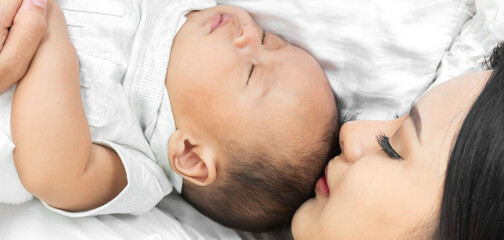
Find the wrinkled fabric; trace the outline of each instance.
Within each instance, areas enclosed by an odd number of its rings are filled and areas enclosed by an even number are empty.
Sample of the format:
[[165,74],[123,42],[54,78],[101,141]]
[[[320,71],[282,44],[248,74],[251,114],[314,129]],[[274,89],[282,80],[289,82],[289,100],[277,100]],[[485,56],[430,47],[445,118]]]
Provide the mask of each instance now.
[[454,39],[459,33],[463,25],[471,16],[473,0],[393,0],[379,1],[357,0],[317,1],[296,0],[282,1],[256,0],[220,0],[219,3],[232,4],[240,6],[251,12],[259,24],[267,30],[278,34],[293,43],[307,50],[316,58],[324,69],[336,94],[346,103],[345,110],[359,113],[358,119],[374,120],[391,119],[408,111],[413,102],[423,93],[436,78],[436,71],[444,54],[448,51]]
[[485,62],[490,55],[493,49],[498,43],[504,41],[504,1],[480,0],[476,0],[473,11],[474,17],[465,24],[460,34],[455,40],[450,50],[443,58],[439,69],[437,73],[437,80],[430,88],[434,87],[461,74],[489,69]]

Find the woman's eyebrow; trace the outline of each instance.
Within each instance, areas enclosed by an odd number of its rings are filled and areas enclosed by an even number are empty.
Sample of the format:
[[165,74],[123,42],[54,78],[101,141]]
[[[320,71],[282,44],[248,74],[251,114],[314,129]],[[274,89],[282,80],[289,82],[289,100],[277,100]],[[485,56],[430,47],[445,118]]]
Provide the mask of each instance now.
[[422,143],[421,136],[422,124],[420,114],[415,104],[411,109],[410,112],[409,116],[411,120],[413,123],[417,137],[420,143]]

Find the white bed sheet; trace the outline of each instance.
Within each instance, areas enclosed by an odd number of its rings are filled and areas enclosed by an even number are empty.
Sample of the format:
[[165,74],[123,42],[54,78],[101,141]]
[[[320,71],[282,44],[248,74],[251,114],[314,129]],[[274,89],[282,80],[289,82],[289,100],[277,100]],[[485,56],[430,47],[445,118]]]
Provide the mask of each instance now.
[[119,214],[80,218],[68,218],[50,211],[38,200],[33,200],[25,204],[15,206],[11,205],[0,205],[0,240],[23,240],[27,239],[46,240],[66,240],[71,239],[84,240],[173,240],[214,239],[288,239],[290,235],[287,231],[265,234],[254,234],[241,232],[226,228],[210,220],[198,212],[176,194],[165,197],[156,207],[144,214],[139,216]]
[[[481,63],[486,53],[499,41],[504,40],[504,1],[498,0],[465,0],[397,0],[375,1],[381,4],[360,0],[276,0],[221,0],[217,2],[237,5],[247,9],[266,30],[276,32],[292,42],[309,50],[320,62],[325,69],[335,91],[346,101],[362,113],[361,118],[374,119],[387,118],[406,110],[417,97],[423,93],[437,76],[436,84],[458,74],[479,69],[472,63]],[[236,231],[220,226],[200,214],[175,194],[167,197],[155,208],[141,216],[121,215],[112,215],[73,219],[64,217],[49,211],[37,199],[18,206],[0,205],[0,240],[48,239],[55,240],[80,239],[129,239],[133,240],[144,239],[152,240],[171,239],[285,239],[289,237],[288,231],[266,234],[253,234]]]

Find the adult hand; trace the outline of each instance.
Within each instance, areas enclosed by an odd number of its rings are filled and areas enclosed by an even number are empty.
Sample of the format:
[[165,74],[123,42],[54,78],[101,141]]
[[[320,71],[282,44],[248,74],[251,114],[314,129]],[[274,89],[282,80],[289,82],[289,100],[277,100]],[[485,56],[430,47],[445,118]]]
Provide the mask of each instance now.
[[25,74],[45,32],[46,26],[46,21],[45,12],[47,0],[0,0],[0,94],[4,92],[10,87],[19,81]]

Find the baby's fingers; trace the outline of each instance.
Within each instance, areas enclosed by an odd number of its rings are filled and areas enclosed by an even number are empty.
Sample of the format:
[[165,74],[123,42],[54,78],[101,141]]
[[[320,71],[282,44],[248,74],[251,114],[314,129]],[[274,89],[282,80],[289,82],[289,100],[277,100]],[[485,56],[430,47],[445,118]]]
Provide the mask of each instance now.
[[19,9],[22,2],[22,0],[1,0],[0,3],[0,53],[2,49],[8,34],[8,30],[12,25],[14,17]]
[[[46,22],[45,11],[47,0],[23,0],[20,7],[15,14],[4,44],[0,54],[0,93],[1,93],[18,81],[25,74],[34,55],[45,32],[46,26]],[[4,33],[9,26],[9,18],[5,18],[0,26]],[[0,2],[12,2],[12,0],[0,0]],[[4,11],[12,15],[11,12]]]

